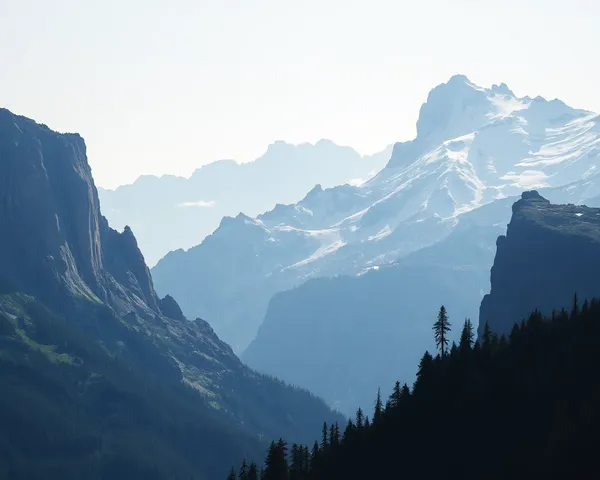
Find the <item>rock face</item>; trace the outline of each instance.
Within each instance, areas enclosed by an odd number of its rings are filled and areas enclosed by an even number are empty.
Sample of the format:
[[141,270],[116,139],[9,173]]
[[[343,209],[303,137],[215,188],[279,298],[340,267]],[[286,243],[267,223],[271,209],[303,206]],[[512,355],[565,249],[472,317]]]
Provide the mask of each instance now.
[[[59,134],[44,126],[0,108],[0,382],[10,382],[19,371],[29,371],[19,384],[32,393],[19,404],[3,404],[1,423],[13,419],[25,421],[22,411],[28,400],[37,396],[43,400],[31,405],[32,410],[70,401],[68,409],[89,427],[82,434],[91,437],[99,431],[128,446],[123,428],[159,450],[152,475],[141,473],[147,467],[140,458],[127,457],[116,460],[106,453],[95,452],[100,438],[93,438],[75,454],[72,448],[59,452],[71,460],[61,464],[83,469],[76,474],[63,472],[62,478],[80,478],[96,468],[113,468],[107,478],[164,478],[178,470],[177,478],[217,478],[244,455],[262,456],[267,440],[281,436],[311,442],[324,419],[345,421],[308,392],[292,388],[247,368],[204,320],[187,321],[173,297],[157,298],[149,271],[129,226],[120,233],[112,229],[101,213],[83,139],[77,134]],[[17,434],[7,426],[3,433],[9,444],[8,462],[29,479],[27,464],[33,454],[19,451]],[[45,431],[34,439],[41,443],[37,454],[46,455],[45,435]],[[30,478],[47,478],[48,470],[34,475]],[[0,477],[6,457],[0,454]],[[73,429],[68,425],[57,426],[67,432]],[[166,470],[157,474],[161,461]],[[31,428],[41,429],[38,421]]]
[[161,314],[150,274],[131,231],[128,227],[121,233],[111,229],[100,213],[98,197],[87,160],[84,140],[77,134],[58,135],[46,127],[2,109],[0,113],[0,229],[0,263],[3,267],[0,275],[14,283],[15,287],[31,293],[47,302],[58,300],[57,295],[67,291],[73,295],[107,303],[119,314],[132,312]]
[[527,318],[535,308],[548,315],[554,310],[565,308],[569,312],[576,292],[580,300],[600,297],[600,278],[597,273],[597,267],[600,263],[600,209],[576,205],[553,205],[536,191],[527,191],[512,207],[512,217],[505,236],[500,236],[497,241],[497,251],[491,273],[491,292],[484,297],[480,307],[479,324],[479,336],[487,322],[492,331],[502,334],[509,334],[514,323]]

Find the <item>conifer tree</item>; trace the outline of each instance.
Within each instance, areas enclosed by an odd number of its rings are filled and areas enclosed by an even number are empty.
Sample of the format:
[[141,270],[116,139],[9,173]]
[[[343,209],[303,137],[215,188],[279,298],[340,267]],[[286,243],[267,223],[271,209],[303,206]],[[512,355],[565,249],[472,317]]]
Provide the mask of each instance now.
[[489,327],[489,324],[486,322],[484,326],[484,331],[482,337],[482,350],[483,352],[487,352],[491,351],[492,333]]
[[239,480],[248,480],[248,466],[246,460],[247,459],[243,459],[239,474]]
[[328,448],[329,444],[328,439],[328,429],[327,424],[328,423],[324,422],[322,428],[322,438],[320,446],[321,451],[325,452]]
[[335,429],[335,424],[331,424],[329,430],[329,446],[332,448],[336,446]]
[[389,403],[391,408],[394,409],[398,408],[400,404],[401,394],[401,385],[399,381],[396,381],[391,396],[390,394]]
[[383,414],[383,404],[382,404],[380,388],[378,388],[377,398],[376,399],[374,412],[373,419],[373,425],[377,424],[381,421]]
[[356,427],[357,429],[361,429],[364,425],[364,415],[362,410],[360,407],[357,409],[356,418]]
[[589,311],[589,307],[590,309],[589,303],[587,299],[588,298],[586,298],[583,303],[581,309],[581,313],[583,314],[587,314]]
[[289,477],[289,470],[286,457],[287,449],[287,443],[281,438],[276,445],[274,441],[272,442],[268,452],[263,475],[261,476],[262,480],[287,480]]
[[474,329],[470,319],[466,318],[464,323],[460,338],[459,347],[462,354],[469,351],[472,349],[474,341]]
[[417,379],[415,383],[415,388],[417,384],[422,384],[427,377],[431,370],[433,365],[433,358],[430,353],[426,351],[420,361],[418,368],[417,375]]
[[254,462],[251,462],[251,463],[248,469],[248,473],[247,476],[248,480],[259,480],[259,474],[257,466]]
[[230,473],[227,478],[229,480],[236,480],[237,478],[234,468],[232,466]]
[[342,437],[342,444],[347,445],[349,442],[351,436],[354,429],[354,425],[351,419],[348,420],[348,421]]
[[438,314],[438,319],[434,324],[433,328],[436,344],[441,353],[442,358],[445,354],[446,348],[448,344],[448,340],[447,335],[451,328],[451,327],[445,307],[442,305]]
[[578,297],[576,292],[574,295],[571,313],[571,319],[576,318],[579,313]]

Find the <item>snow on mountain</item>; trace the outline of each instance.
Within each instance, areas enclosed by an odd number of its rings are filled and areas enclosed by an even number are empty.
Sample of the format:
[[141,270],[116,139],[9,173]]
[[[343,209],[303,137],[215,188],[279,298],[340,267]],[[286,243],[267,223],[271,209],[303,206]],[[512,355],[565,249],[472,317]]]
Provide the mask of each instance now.
[[254,161],[240,164],[232,160],[222,160],[205,165],[198,169],[188,178],[167,175],[160,177],[146,175],[139,178],[132,184],[119,187],[115,190],[99,190],[100,200],[107,217],[120,230],[127,224],[134,230],[145,259],[152,266],[169,251],[178,248],[189,248],[199,243],[218,226],[221,219],[227,215],[234,215],[241,211],[253,216],[273,207],[276,202],[294,202],[317,182],[330,187],[342,183],[361,184],[380,170],[390,158],[391,146],[373,155],[363,157],[350,147],[340,146],[329,140],[321,140],[313,144],[306,143],[293,145],[279,140],[270,145],[264,155]]
[[[171,293],[179,299],[186,314],[210,319],[218,333],[240,351],[252,340],[264,316],[268,302],[273,294],[300,284],[310,278],[343,274],[358,275],[378,266],[395,262],[398,258],[444,239],[460,221],[462,215],[483,205],[533,188],[573,186],[577,190],[586,189],[585,199],[600,194],[597,168],[600,158],[600,117],[592,112],[573,109],[559,100],[548,101],[542,98],[517,98],[505,84],[488,88],[476,86],[463,76],[458,75],[431,91],[419,114],[416,139],[396,144],[387,166],[371,179],[359,185],[345,185],[324,189],[317,185],[297,204],[281,205],[253,219],[241,216],[223,220],[219,229],[199,246],[167,255],[152,271],[157,289],[162,294]],[[183,286],[195,283],[198,289],[182,291]]]

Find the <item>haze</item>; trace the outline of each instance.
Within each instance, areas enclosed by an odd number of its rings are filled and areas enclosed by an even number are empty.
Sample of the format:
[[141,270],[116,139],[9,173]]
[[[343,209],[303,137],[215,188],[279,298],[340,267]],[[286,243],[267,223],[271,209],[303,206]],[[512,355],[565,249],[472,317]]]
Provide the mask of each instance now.
[[600,111],[600,98],[597,94],[600,72],[595,51],[600,4],[591,0],[506,2],[429,0],[421,2],[329,0],[280,1],[106,0],[99,2],[68,0],[0,0],[0,105],[41,121],[60,131],[76,131],[84,135],[97,184],[108,188],[134,181],[141,173],[188,175],[202,164],[226,157],[248,162],[263,153],[269,143],[279,139],[297,143],[328,138],[367,154],[383,149],[388,143],[412,138],[419,108],[431,88],[460,72],[482,86],[505,82],[519,95],[540,94],[548,98],[558,97],[570,105]]

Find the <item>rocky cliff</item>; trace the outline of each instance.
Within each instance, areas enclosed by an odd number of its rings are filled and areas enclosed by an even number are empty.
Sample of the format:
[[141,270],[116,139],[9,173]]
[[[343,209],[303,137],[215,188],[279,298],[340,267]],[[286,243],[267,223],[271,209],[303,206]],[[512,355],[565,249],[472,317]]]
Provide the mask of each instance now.
[[512,206],[512,217],[505,234],[497,239],[497,251],[491,273],[491,292],[484,297],[480,307],[479,328],[480,336],[487,321],[493,332],[508,334],[515,322],[528,317],[536,308],[546,314],[561,308],[570,309],[575,292],[582,299],[600,296],[600,278],[597,273],[597,267],[600,263],[600,209],[576,205],[554,205],[534,191],[522,193],[521,199]]
[[[310,442],[324,419],[345,421],[314,396],[257,373],[243,365],[228,345],[219,339],[208,323],[200,319],[187,321],[173,297],[157,298],[149,271],[130,227],[120,233],[110,228],[101,213],[83,138],[75,134],[58,134],[47,127],[0,108],[0,383],[9,388],[0,405],[2,429],[0,436],[0,478],[7,464],[21,478],[82,478],[217,478],[242,456],[262,455],[266,440],[280,436]],[[24,444],[20,433],[26,424],[29,435]]]

